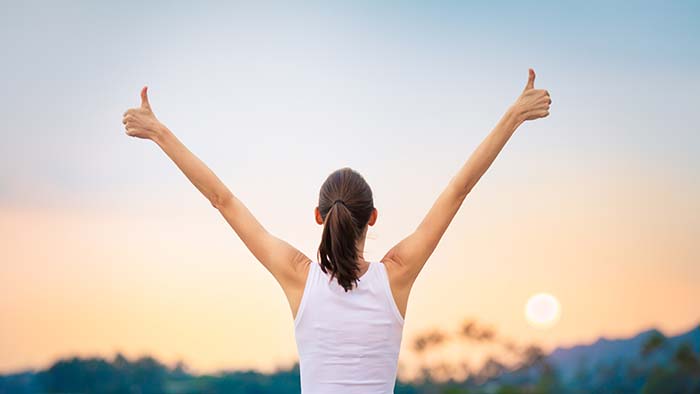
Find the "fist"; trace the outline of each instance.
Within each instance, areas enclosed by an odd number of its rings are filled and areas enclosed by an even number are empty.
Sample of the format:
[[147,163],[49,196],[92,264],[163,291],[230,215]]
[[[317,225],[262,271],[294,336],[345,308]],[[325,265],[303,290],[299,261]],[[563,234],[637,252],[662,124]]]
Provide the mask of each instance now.
[[125,125],[126,134],[133,137],[148,139],[152,139],[158,135],[163,129],[164,127],[155,116],[151,108],[147,95],[147,88],[145,85],[141,91],[141,103],[140,107],[128,109],[123,115],[122,123]]
[[535,73],[533,69],[529,69],[529,76],[528,81],[522,93],[517,99],[512,107],[520,121],[532,120],[545,117],[549,115],[549,109],[552,101],[548,91],[544,89],[535,89],[534,87]]

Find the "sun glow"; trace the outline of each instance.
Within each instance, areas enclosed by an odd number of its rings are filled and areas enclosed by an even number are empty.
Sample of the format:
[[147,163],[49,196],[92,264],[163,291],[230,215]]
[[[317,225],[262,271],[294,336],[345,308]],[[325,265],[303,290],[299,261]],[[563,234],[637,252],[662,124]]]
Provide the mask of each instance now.
[[559,319],[560,313],[560,305],[557,299],[553,295],[545,293],[539,293],[530,297],[527,302],[525,308],[525,315],[528,321],[531,325],[542,328],[552,327]]

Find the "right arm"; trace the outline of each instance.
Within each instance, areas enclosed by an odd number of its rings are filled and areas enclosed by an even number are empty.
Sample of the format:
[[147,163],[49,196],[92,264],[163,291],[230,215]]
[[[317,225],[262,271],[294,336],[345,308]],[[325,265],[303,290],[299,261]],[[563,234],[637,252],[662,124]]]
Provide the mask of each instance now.
[[180,141],[172,131],[158,120],[152,110],[147,95],[147,90],[145,86],[141,92],[142,103],[140,107],[128,109],[124,114],[123,121],[128,136],[151,140],[156,143],[200,192],[221,214],[245,245],[262,265],[272,274],[286,293],[303,291],[305,278],[304,265],[310,259],[290,244],[267,231],[252,213],[217,176],[212,170]]
[[397,286],[401,289],[405,296],[435,248],[468,194],[490,166],[516,129],[525,121],[548,116],[551,100],[547,91],[542,89],[534,89],[535,72],[530,68],[527,85],[514,104],[509,108],[496,125],[463,165],[442,192],[415,231],[392,248],[382,260],[390,270]]

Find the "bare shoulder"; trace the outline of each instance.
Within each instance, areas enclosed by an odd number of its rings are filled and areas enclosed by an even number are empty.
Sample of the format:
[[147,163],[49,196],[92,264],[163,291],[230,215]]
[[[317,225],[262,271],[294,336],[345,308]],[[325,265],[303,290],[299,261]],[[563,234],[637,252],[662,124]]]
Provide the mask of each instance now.
[[390,252],[380,261],[383,265],[384,264],[387,274],[392,295],[395,303],[402,317],[405,318],[410,293],[413,283],[413,281],[409,272],[401,262],[393,258]]
[[311,259],[299,251],[295,251],[288,259],[287,261],[276,265],[274,270],[271,270],[271,273],[287,295],[299,293],[304,289],[307,276],[308,276]]
[[307,277],[312,263],[313,263],[311,259],[304,254],[299,252],[292,261],[290,265],[290,269],[291,273],[289,276],[289,285],[298,289],[303,290],[305,286]]
[[311,266],[314,262],[302,253],[298,253],[300,254],[294,259],[290,265],[290,274],[282,278],[277,278],[284,292],[289,304],[292,313],[292,317],[295,318],[302,299],[307,279]]
[[380,261],[385,267],[387,274],[391,280],[398,279],[402,274],[402,267],[390,254],[386,254]]
[[380,260],[384,265],[390,280],[394,286],[403,288],[404,287],[411,287],[413,280],[411,273],[411,267],[402,259],[398,253],[396,253],[397,247],[394,247]]

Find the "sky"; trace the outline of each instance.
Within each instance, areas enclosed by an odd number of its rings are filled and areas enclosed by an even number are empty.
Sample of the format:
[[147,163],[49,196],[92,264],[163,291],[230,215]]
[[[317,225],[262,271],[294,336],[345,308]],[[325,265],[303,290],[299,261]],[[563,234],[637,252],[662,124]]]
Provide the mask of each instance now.
[[[125,136],[121,118],[125,110],[139,105],[139,89],[147,84],[153,112],[227,184],[269,230],[314,258],[322,230],[312,218],[321,183],[331,171],[347,165],[362,173],[373,189],[379,220],[369,233],[364,257],[375,260],[414,229],[447,183],[521,92],[530,66],[537,72],[535,87],[548,89],[553,100],[549,117],[522,125],[469,196],[413,287],[406,316],[400,374],[416,365],[410,339],[430,328],[454,329],[465,318],[475,318],[522,343],[537,343],[547,349],[630,335],[655,326],[670,335],[688,330],[700,320],[700,136],[697,119],[700,87],[700,5],[696,2],[369,2],[26,2],[4,2],[0,22],[3,85],[0,105],[0,373],[45,367],[57,358],[72,355],[151,354],[167,362],[185,360],[195,371],[247,368],[269,371],[297,360],[291,312],[278,282],[254,258],[226,223],[154,143]],[[548,328],[532,327],[523,314],[527,298],[541,291],[554,295],[562,305],[560,321]]]

